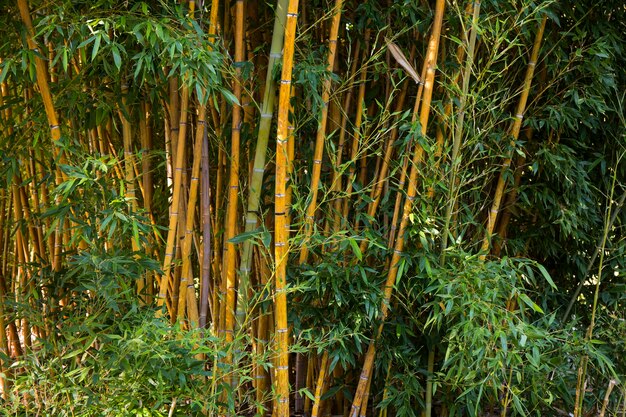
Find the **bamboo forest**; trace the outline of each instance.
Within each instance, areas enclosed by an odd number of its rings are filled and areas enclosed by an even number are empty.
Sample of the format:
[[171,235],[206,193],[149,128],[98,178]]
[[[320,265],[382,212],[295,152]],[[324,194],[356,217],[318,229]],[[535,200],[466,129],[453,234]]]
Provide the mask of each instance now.
[[533,416],[626,417],[626,3],[621,0],[0,0],[0,416],[482,417]]

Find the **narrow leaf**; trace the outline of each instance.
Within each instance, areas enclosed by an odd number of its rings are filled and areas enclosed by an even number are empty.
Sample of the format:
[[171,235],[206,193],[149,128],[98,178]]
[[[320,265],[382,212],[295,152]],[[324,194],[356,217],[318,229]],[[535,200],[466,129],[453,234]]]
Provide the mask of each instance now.
[[418,84],[422,82],[420,77],[417,72],[410,63],[398,46],[394,44],[394,43],[387,39],[387,45],[389,50],[398,63]]

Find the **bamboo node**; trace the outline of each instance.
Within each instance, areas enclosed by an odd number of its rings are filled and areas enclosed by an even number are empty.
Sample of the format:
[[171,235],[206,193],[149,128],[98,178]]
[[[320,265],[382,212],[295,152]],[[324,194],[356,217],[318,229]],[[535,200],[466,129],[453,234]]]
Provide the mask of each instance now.
[[273,117],[273,113],[261,113],[260,117],[263,119],[273,118],[271,117]]
[[534,66],[533,67],[537,64],[536,63],[535,61],[532,61],[528,62],[529,67],[530,66]]
[[288,370],[289,367],[287,366],[279,366],[275,368],[279,371],[282,370]]
[[517,113],[515,117],[521,120],[522,118],[523,120],[523,114],[521,113]]
[[281,79],[280,82],[282,84],[286,84],[284,85],[291,84],[291,80],[285,80]]
[[282,328],[280,329],[276,329],[276,332],[279,333],[286,333],[288,330],[288,328]]
[[287,15],[287,17],[297,18],[298,17],[298,13],[288,12]]
[[274,53],[270,53],[269,56],[271,58],[282,58],[282,52],[272,52]]
[[50,125],[50,129],[52,130],[53,129],[60,129],[60,125],[56,124],[57,125]]
[[253,171],[257,173],[264,173],[264,168],[254,168],[254,170]]

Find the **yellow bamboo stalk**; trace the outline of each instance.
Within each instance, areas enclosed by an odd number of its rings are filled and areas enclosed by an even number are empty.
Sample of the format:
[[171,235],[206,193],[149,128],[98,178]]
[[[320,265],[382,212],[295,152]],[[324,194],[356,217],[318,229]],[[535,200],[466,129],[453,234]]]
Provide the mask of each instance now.
[[[244,0],[237,0],[235,4],[235,53],[234,58],[236,66],[236,74],[233,84],[233,92],[238,102],[233,104],[232,115],[232,127],[230,161],[227,208],[226,213],[226,224],[224,236],[224,244],[225,254],[223,262],[223,281],[225,282],[226,298],[224,305],[224,326],[225,340],[227,345],[233,342],[235,321],[236,287],[236,244],[229,241],[237,235],[237,217],[239,193],[240,149],[240,139],[242,120],[242,108],[240,104],[242,93],[242,77],[240,64],[244,59]],[[225,362],[228,367],[232,363],[232,349],[228,349],[228,353]]]
[[275,275],[275,299],[274,304],[276,352],[276,399],[274,411],[275,417],[289,417],[289,379],[288,354],[289,340],[287,320],[286,272],[288,252],[288,237],[286,231],[286,221],[287,217],[285,200],[288,166],[288,136],[289,114],[291,91],[291,84],[298,6],[298,0],[290,0],[288,5],[283,52],[283,63],[279,95],[278,120],[276,147],[275,204],[275,239],[274,250],[276,270]]
[[[176,241],[179,211],[182,187],[182,177],[186,132],[187,126],[189,94],[188,86],[183,84],[181,93],[180,120],[178,130],[178,137],[176,146],[174,170],[173,175],[173,187],[171,208],[163,267],[164,272],[160,279],[159,292],[157,298],[157,306],[162,307],[166,300],[168,287],[172,280],[171,275],[172,263],[174,256],[174,250]],[[176,310],[173,305],[169,314],[172,316]]]
[[206,105],[200,105],[199,112],[197,118],[197,125],[195,137],[195,142],[193,150],[193,161],[186,214],[185,231],[181,251],[182,266],[181,277],[179,285],[179,297],[177,309],[177,318],[182,319],[187,309],[187,316],[190,322],[190,328],[196,328],[199,323],[199,313],[195,290],[191,264],[191,250],[193,241],[195,212],[198,195],[200,170],[200,166],[202,157],[202,146],[204,139],[204,133],[206,122]]
[[[343,158],[343,149],[345,145],[346,128],[348,120],[348,116],[354,90],[353,88],[355,75],[357,70],[359,54],[361,49],[359,40],[354,50],[350,72],[348,79],[351,80],[351,84],[347,92],[344,100],[338,141],[335,159],[333,166],[333,175],[331,185],[331,189],[336,195],[341,189],[342,182],[340,169]],[[341,211],[343,199],[336,198],[333,205],[333,212],[332,224],[336,227],[340,227],[341,217]],[[329,223],[332,220],[328,219]]]
[[[323,106],[320,115],[316,138],[311,179],[311,198],[306,211],[306,216],[304,220],[304,234],[303,243],[300,248],[299,263],[304,265],[308,257],[308,247],[307,242],[311,235],[313,230],[313,224],[315,213],[317,209],[317,201],[323,155],[325,136],[326,138],[326,127],[328,115],[328,106],[330,94],[331,80],[328,78],[324,80],[322,95]],[[333,11],[333,17],[329,37],[329,50],[327,60],[327,71],[331,72],[333,70],[336,53],[337,39],[343,4],[343,0],[336,0]]]
[[[380,203],[382,195],[383,188],[388,179],[387,176],[388,171],[393,152],[393,146],[397,138],[398,132],[398,128],[395,124],[385,145],[385,149],[380,168],[377,175],[377,179],[371,192],[370,197],[371,200],[367,208],[367,214],[370,218],[374,216]],[[400,112],[403,108],[408,88],[409,79],[407,78],[403,83],[400,95],[395,110],[396,113],[398,113],[397,120],[399,120],[401,116]],[[365,238],[360,242],[360,249],[362,253],[366,250],[368,242]],[[411,53],[411,57],[413,57],[415,51],[415,47],[413,47]]]
[[[274,107],[276,85],[272,71],[282,55],[284,28],[288,0],[278,0],[276,8],[276,14],[268,63],[268,70],[266,75],[263,101],[262,105],[252,173],[250,177],[245,225],[245,232],[251,232],[258,226],[261,192],[266,161],[267,147],[270,134]],[[237,320],[240,324],[244,319],[247,310],[248,300],[249,279],[253,245],[249,239],[243,242],[239,274],[240,272],[237,308]]]
[[[27,41],[29,48],[35,52],[36,76],[39,89],[50,128],[51,137],[53,145],[53,154],[55,159],[61,163],[65,163],[65,157],[62,151],[56,146],[55,142],[61,140],[61,134],[60,125],[54,105],[48,82],[47,65],[40,56],[39,49],[35,40],[35,34],[30,14],[26,0],[16,0],[20,14],[27,31]],[[54,271],[59,271],[61,267],[62,255],[62,237],[61,224],[54,233],[55,244],[53,260],[52,266]],[[55,179],[57,186],[65,179],[65,175],[57,165],[55,172]]]
[[[459,100],[459,106],[453,140],[451,156],[451,172],[448,187],[449,191],[442,240],[441,262],[444,263],[448,239],[450,232],[450,224],[458,199],[458,172],[461,162],[460,152],[463,136],[463,131],[466,105],[469,88],[469,83],[474,59],[478,27],[478,19],[480,11],[480,2],[474,2],[473,7],[472,20],[469,38],[465,35],[467,47],[467,56],[462,75],[462,83],[461,94]],[[446,111],[451,112],[452,105],[451,100],[446,107]],[[457,59],[462,58],[461,47],[457,52]],[[461,72],[459,72],[454,82],[457,83]],[[429,192],[429,196],[433,196],[434,188],[433,193]],[[440,130],[438,130],[436,135],[440,135]],[[466,7],[470,8],[471,3]]]
[[[415,150],[413,155],[406,198],[402,212],[402,217],[384,289],[384,300],[381,306],[381,311],[383,320],[387,317],[388,307],[397,276],[404,244],[406,228],[416,194],[418,169],[423,156],[423,150],[418,141],[414,141],[415,145]],[[426,74],[424,78],[423,100],[420,113],[421,135],[426,134],[430,112],[430,105],[432,96],[439,42],[445,6],[445,0],[437,0],[433,27],[428,46],[426,57]],[[358,417],[370,381],[376,349],[376,342],[382,332],[382,323],[375,333],[375,336],[368,348],[363,367],[353,402],[350,417]]]
[[328,350],[325,350],[322,356],[320,368],[318,375],[314,397],[313,409],[312,410],[311,417],[318,417],[320,411],[321,399],[326,382],[328,367],[328,361],[329,357]]
[[349,175],[346,184],[344,203],[342,210],[342,217],[346,219],[352,202],[350,194],[352,193],[353,183],[356,178],[356,166],[358,157],[358,153],[362,140],[363,132],[361,132],[361,128],[364,110],[364,102],[367,78],[367,63],[371,29],[367,28],[365,32],[365,43],[362,64],[360,81],[358,97],[356,103],[356,113],[353,139],[350,157],[351,165],[349,171]]
[[[519,136],[527,101],[544,32],[547,19],[547,15],[544,15],[536,35],[530,59],[528,63],[521,93],[515,115],[515,119],[511,128],[511,139],[510,146],[513,147]],[[511,152],[505,159],[497,183],[493,202],[488,215],[488,219],[483,242],[481,248],[481,259],[485,259],[491,244],[492,235],[500,208],[501,201],[506,183],[506,175],[512,160],[512,156]]]

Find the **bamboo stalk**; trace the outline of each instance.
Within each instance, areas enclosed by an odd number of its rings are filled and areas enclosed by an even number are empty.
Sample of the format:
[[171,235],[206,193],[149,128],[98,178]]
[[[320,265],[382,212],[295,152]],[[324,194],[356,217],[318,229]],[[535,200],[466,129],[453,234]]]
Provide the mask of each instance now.
[[[235,4],[235,49],[234,60],[236,67],[236,75],[233,84],[233,93],[239,103],[233,104],[232,115],[232,126],[228,196],[226,215],[226,224],[224,238],[223,280],[225,284],[226,295],[224,311],[224,330],[226,346],[230,346],[234,339],[235,314],[236,302],[236,244],[229,241],[237,235],[237,217],[239,193],[240,147],[242,116],[242,108],[240,104],[242,93],[242,77],[240,64],[244,62],[244,42],[243,38],[244,28],[244,0],[237,0]],[[228,347],[228,351],[225,361],[227,367],[232,366],[232,349]],[[230,368],[226,373],[230,375]],[[234,382],[231,377],[230,382]]]
[[[185,144],[189,95],[188,86],[183,84],[181,95],[180,118],[176,148],[174,169],[173,176],[173,184],[172,199],[165,253],[163,264],[163,274],[160,279],[160,285],[157,300],[157,305],[159,308],[163,306],[166,300],[168,286],[172,284],[171,272],[177,233],[178,221],[182,187],[182,178]],[[173,305],[170,310],[170,316],[174,317],[176,309]]]
[[[450,223],[457,200],[457,181],[458,171],[461,163],[460,152],[463,135],[463,131],[465,114],[465,110],[469,88],[469,83],[473,64],[477,33],[478,19],[480,11],[480,3],[474,1],[470,36],[467,42],[467,56],[463,73],[461,95],[459,99],[459,107],[457,116],[456,127],[454,134],[452,151],[451,156],[451,171],[449,185],[448,203],[446,207],[445,221],[444,225],[441,248],[441,259],[442,265],[445,261],[445,256],[450,229]],[[457,52],[457,58],[460,53]]]
[[367,61],[368,57],[367,52],[369,48],[371,29],[367,28],[365,32],[365,42],[358,97],[356,103],[356,113],[353,139],[350,156],[351,165],[349,171],[349,175],[346,184],[345,196],[342,212],[342,217],[347,218],[351,202],[351,195],[354,181],[356,180],[356,166],[358,158],[358,153],[359,149],[362,144],[364,134],[361,130],[364,110],[365,102],[365,92],[367,80]]
[[287,319],[286,272],[288,253],[288,237],[286,233],[286,206],[285,202],[286,180],[289,165],[288,156],[288,114],[290,106],[291,88],[291,75],[292,71],[298,8],[298,0],[289,0],[286,23],[283,52],[283,65],[280,84],[276,149],[275,200],[275,240],[274,249],[276,269],[275,274],[275,297],[274,306],[277,360],[276,365],[276,391],[277,400],[275,404],[274,413],[275,417],[289,417],[289,382],[288,353],[289,341]]
[[[388,307],[398,272],[404,245],[406,228],[417,190],[417,180],[418,170],[423,154],[423,148],[415,141],[415,148],[412,160],[406,199],[402,211],[402,218],[395,244],[392,258],[389,265],[389,269],[384,289],[384,300],[380,308],[384,322],[388,312]],[[421,134],[426,136],[430,111],[430,105],[432,96],[439,42],[445,6],[445,0],[437,0],[433,27],[428,46],[426,58],[426,74],[424,78],[423,100],[420,115]],[[374,337],[367,350],[363,367],[353,402],[350,417],[357,417],[359,413],[371,377],[376,349],[376,343],[382,332],[382,323],[375,333]]]
[[313,408],[311,413],[311,417],[318,417],[320,413],[321,398],[324,393],[324,388],[326,384],[327,375],[328,369],[328,363],[329,355],[327,349],[323,354],[321,360],[320,371],[319,371],[315,390]]
[[[313,231],[314,218],[317,208],[317,199],[318,195],[324,147],[324,143],[326,135],[326,127],[328,115],[328,106],[330,94],[331,82],[330,78],[326,78],[323,85],[322,98],[323,105],[319,119],[316,137],[311,178],[310,201],[307,207],[306,214],[304,221],[304,232],[303,243],[300,247],[299,264],[305,264],[308,257],[308,247],[307,242]],[[329,44],[329,49],[326,69],[330,72],[333,70],[337,46],[337,38],[343,4],[343,0],[336,0],[333,11],[333,18],[328,40]]]
[[[264,96],[262,105],[252,173],[249,183],[248,198],[246,213],[245,232],[252,232],[258,225],[261,193],[266,161],[267,147],[270,133],[274,107],[276,85],[273,75],[273,70],[278,61],[282,56],[282,50],[287,6],[288,0],[277,0],[276,13],[273,31],[264,90]],[[252,241],[246,240],[242,246],[239,273],[239,288],[237,306],[237,322],[241,323],[247,311],[250,268],[252,256]]]
[[[512,149],[519,136],[528,97],[543,36],[548,15],[544,15],[540,24],[539,29],[536,35],[530,59],[528,63],[521,93],[516,110],[515,117],[511,130],[511,138],[510,145]],[[506,175],[512,160],[511,150],[505,159],[497,183],[493,202],[488,215],[488,219],[485,234],[481,248],[481,259],[485,259],[491,244],[492,235],[500,208],[501,201],[506,183]]]
[[191,328],[197,327],[199,323],[199,317],[198,308],[191,265],[191,250],[193,242],[195,211],[198,195],[200,172],[200,167],[202,156],[202,148],[204,140],[204,135],[206,120],[206,105],[200,105],[199,113],[197,117],[197,124],[193,154],[194,155],[188,199],[185,226],[185,232],[181,249],[182,268],[179,286],[179,299],[177,309],[177,317],[182,318],[187,310]]

